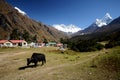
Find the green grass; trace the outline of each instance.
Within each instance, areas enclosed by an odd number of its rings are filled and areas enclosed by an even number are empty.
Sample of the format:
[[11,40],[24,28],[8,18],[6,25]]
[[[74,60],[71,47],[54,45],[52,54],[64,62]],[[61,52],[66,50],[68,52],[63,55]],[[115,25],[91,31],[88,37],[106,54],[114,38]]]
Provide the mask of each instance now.
[[[120,80],[120,70],[119,72],[120,66],[119,64],[120,60],[120,47],[116,47],[111,49],[98,51],[92,52],[76,52],[71,50],[61,51],[54,47],[43,47],[41,48],[0,48],[0,80],[40,80]],[[26,66],[26,58],[31,57],[31,56],[33,52],[40,52],[45,54],[46,56],[47,62],[45,65],[41,66],[40,67],[41,62],[40,64],[39,62],[39,66],[32,68],[26,68],[22,70],[19,70],[20,67],[22,67]]]
[[109,79],[116,80],[120,80],[120,47],[114,47],[116,48],[108,49],[107,52],[106,50],[104,54],[101,54],[89,62],[89,64],[91,68],[96,68],[94,69],[99,71],[99,73],[103,73],[100,75],[104,74],[105,78],[104,80],[106,79],[109,80]]

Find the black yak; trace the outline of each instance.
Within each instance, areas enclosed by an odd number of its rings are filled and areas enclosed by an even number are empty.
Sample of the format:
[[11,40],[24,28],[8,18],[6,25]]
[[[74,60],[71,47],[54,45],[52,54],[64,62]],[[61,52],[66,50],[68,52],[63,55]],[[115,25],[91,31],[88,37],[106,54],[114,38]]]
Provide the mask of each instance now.
[[27,65],[28,67],[30,63],[34,63],[35,66],[37,66],[37,63],[41,61],[42,61],[42,66],[45,62],[46,64],[46,59],[44,54],[40,53],[33,53],[31,57],[32,58],[27,58]]

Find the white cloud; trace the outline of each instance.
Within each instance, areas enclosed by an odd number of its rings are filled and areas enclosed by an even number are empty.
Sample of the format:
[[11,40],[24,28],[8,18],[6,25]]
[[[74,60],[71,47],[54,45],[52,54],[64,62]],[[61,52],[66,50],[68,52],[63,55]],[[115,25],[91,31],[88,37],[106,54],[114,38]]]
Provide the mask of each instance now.
[[66,32],[70,32],[74,33],[82,29],[77,26],[72,24],[67,25],[63,24],[55,24],[51,26],[53,26],[53,27],[61,31]]
[[26,15],[26,12],[23,11],[17,7],[13,7],[17,10],[19,10],[17,11],[23,15]]

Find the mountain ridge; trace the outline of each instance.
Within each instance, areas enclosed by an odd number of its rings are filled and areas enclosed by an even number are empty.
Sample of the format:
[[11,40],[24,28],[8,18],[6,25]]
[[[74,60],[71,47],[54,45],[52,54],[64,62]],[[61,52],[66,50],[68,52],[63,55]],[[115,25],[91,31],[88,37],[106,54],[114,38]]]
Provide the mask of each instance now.
[[68,33],[74,33],[80,30],[82,29],[72,24],[67,25],[61,24],[54,24],[53,27],[61,31]]

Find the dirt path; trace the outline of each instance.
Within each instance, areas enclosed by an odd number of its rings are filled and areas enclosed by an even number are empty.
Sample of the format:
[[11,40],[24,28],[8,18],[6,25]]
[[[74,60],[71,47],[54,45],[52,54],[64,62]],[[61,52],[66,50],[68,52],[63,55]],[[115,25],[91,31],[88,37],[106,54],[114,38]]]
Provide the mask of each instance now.
[[26,52],[22,52],[12,53],[4,53],[0,54],[0,61],[1,61],[6,58],[11,57],[12,57],[23,54],[27,53],[27,50]]

